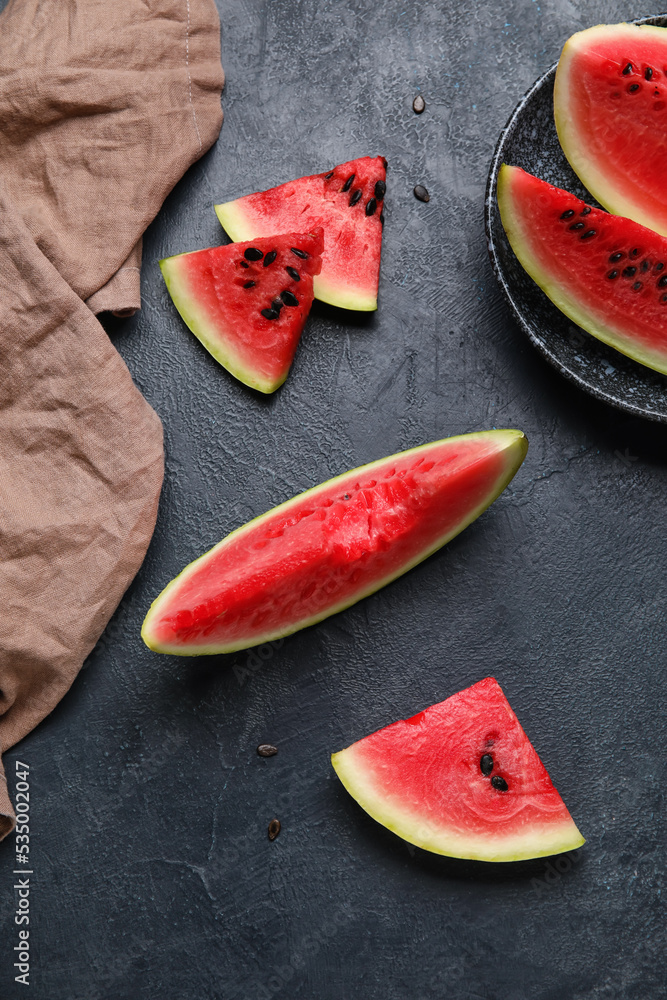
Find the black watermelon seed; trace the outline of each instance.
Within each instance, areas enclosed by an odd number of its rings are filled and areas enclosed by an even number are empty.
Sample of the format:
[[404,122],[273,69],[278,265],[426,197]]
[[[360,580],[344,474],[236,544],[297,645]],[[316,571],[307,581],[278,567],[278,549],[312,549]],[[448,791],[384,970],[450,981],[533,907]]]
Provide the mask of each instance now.
[[258,261],[262,259],[264,255],[262,251],[257,248],[253,247],[248,247],[244,252],[244,256],[247,260],[252,261]]
[[325,180],[329,180],[333,177],[334,171],[331,171],[325,175]]
[[380,215],[380,221],[382,226],[384,226],[385,219],[383,211]]
[[356,189],[352,193],[349,200],[349,204],[351,207],[357,204],[361,198],[362,194],[361,189]]
[[373,196],[367,203],[365,208],[365,212],[366,216],[372,216],[376,212],[377,206],[377,201]]
[[637,291],[641,289],[642,287],[642,282],[640,281],[636,281],[633,285],[633,290]]
[[296,296],[292,292],[288,290],[284,290],[281,294],[281,298],[284,304],[288,306],[298,306],[299,302]]
[[421,114],[425,109],[426,105],[424,100],[421,95],[417,95],[414,99],[412,104],[413,110],[416,114]]
[[667,275],[663,275],[658,281],[658,287],[665,287],[667,284]]
[[248,262],[244,260],[243,259],[240,263],[240,266],[247,269],[250,266]]
[[629,75],[633,71],[633,67],[632,63],[628,63],[624,68],[622,72],[624,76],[625,75]]
[[257,747],[257,752],[259,756],[266,757],[270,757],[277,754],[278,750],[275,746],[268,744],[262,744]]
[[585,225],[584,223],[579,221],[568,227],[570,231],[577,231],[582,229],[586,226]]
[[255,281],[251,280],[244,282],[243,288],[247,289],[255,286]]
[[629,266],[624,268],[622,273],[624,277],[628,278],[634,276],[636,272],[637,268],[633,266]]
[[424,186],[420,185],[416,185],[413,190],[415,197],[419,200],[426,203],[430,201],[430,196],[428,190]]
[[347,192],[350,188],[355,178],[355,174],[353,172],[347,179],[344,184],[342,188],[342,192]]
[[264,256],[263,266],[266,267],[273,263],[277,256],[277,250],[273,250],[268,253]]
[[580,237],[582,240],[588,239],[596,235],[596,230],[592,229],[591,229],[587,231]]
[[272,309],[267,308],[261,310],[261,315],[268,320],[273,320],[278,318],[279,314],[278,312]]
[[349,494],[345,494],[343,498],[344,500],[348,500],[350,499],[350,495]]
[[566,220],[573,217],[575,213],[574,210],[569,209],[563,212],[560,217],[561,220]]
[[374,190],[374,194],[377,200],[379,201],[383,199],[385,195],[386,191],[386,183],[382,180],[378,180],[375,185]]
[[290,266],[286,266],[285,269],[291,278],[296,281],[300,281],[300,277],[299,273],[295,268]]
[[662,271],[664,267],[664,263],[660,262],[657,262],[654,269],[657,272]]
[[640,251],[638,248],[634,248],[630,251],[629,256],[635,258],[640,255]]
[[640,85],[638,84],[634,84],[630,85],[629,90],[630,93],[634,93],[640,89]]
[[661,301],[663,302],[667,302],[667,293],[661,296]]
[[493,787],[500,791],[504,792],[508,790],[508,785],[505,779],[498,775],[496,775],[490,780]]
[[646,80],[650,81],[652,79],[653,75],[653,69],[649,66],[646,70],[644,75]]
[[280,833],[281,829],[281,822],[277,819],[272,819],[269,824],[268,829],[268,837],[270,841],[274,841]]
[[624,254],[623,252],[616,252],[609,257],[609,262],[614,263],[618,262],[623,258]]
[[494,763],[492,755],[488,754],[484,754],[481,758],[480,763],[480,767],[481,771],[484,776],[489,776],[493,769]]
[[648,271],[650,266],[648,261],[644,260],[641,265],[640,271],[644,272]]
[[591,213],[591,209],[589,206],[585,206],[580,213],[580,215],[585,216]]
[[283,307],[284,303],[280,297],[275,297],[272,301],[271,305],[271,309],[279,313]]
[[612,270],[607,274],[607,278],[611,280],[617,278],[619,273],[618,270]]
[[302,259],[308,259],[310,255],[305,251],[299,248],[291,247],[291,252],[298,257]]

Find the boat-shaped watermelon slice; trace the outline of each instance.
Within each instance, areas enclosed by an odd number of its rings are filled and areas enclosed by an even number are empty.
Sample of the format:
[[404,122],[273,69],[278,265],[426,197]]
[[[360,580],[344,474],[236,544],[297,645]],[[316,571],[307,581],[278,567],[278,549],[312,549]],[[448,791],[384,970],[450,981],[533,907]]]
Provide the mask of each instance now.
[[489,677],[408,719],[396,722],[332,755],[333,766],[348,791],[373,818],[405,840],[425,850],[452,857],[495,862],[516,861],[562,853],[578,848],[585,842],[540,759],[495,679]]
[[573,169],[600,204],[613,213],[627,217],[667,236],[667,201],[665,197],[665,164],[667,160],[667,29],[663,27],[622,23],[596,26],[574,34],[565,45],[558,64],[554,88],[554,109],[557,132],[564,152]]
[[216,359],[233,375],[246,385],[265,393],[272,393],[283,383],[288,373],[313,300],[313,277],[320,271],[323,236],[320,228],[308,233],[291,233],[263,237],[250,242],[226,245],[177,255],[161,260],[160,267],[172,300],[188,327]]
[[516,167],[503,165],[498,176],[497,197],[502,223],[512,248],[522,266],[560,310],[583,329],[627,356],[659,372],[667,373],[667,239],[635,222],[592,207],[570,193],[555,187]]
[[283,637],[332,615],[379,589],[436,551],[478,517],[509,483],[526,455],[527,440],[519,430],[495,430],[454,437],[427,444],[357,468],[295,497],[231,533],[216,546],[187,567],[155,600],[144,621],[142,636],[149,647],[158,652],[185,655],[227,653]]
[[303,177],[262,192],[255,193],[215,206],[218,218],[233,241],[247,241],[275,232],[310,231],[319,226],[324,228],[325,242],[321,273],[314,278],[314,293],[316,298],[333,305],[353,310],[370,311],[377,309],[377,300],[383,221],[383,207],[386,188],[386,160],[381,156],[361,158],[341,164],[321,174]]

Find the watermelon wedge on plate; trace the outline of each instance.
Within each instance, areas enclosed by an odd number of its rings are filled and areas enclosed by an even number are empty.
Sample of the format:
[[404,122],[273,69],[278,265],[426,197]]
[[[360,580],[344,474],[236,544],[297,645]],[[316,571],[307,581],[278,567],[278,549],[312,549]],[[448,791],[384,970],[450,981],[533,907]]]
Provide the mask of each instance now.
[[349,471],[290,500],[241,527],[183,570],[154,601],[144,621],[142,636],[149,647],[158,652],[186,655],[225,653],[277,639],[314,624],[381,588],[439,549],[479,516],[507,486],[526,456],[527,440],[519,430],[493,430],[454,437],[427,444]]
[[578,848],[585,842],[496,680],[489,677],[408,719],[396,722],[332,755],[332,763],[345,788],[373,818],[405,840],[425,850],[452,857],[495,862],[516,861],[562,853]]
[[172,300],[188,327],[223,367],[243,383],[264,393],[272,393],[284,382],[290,367],[313,300],[313,278],[320,270],[323,241],[321,228],[310,233],[291,233],[176,255],[160,261],[160,267]]
[[586,331],[622,353],[655,370],[667,374],[667,239],[632,221],[592,207],[568,192],[553,186],[516,167],[502,165],[498,176],[497,195],[501,220],[512,248],[521,265],[562,312]]
[[570,37],[564,47],[558,64],[554,87],[554,114],[559,139],[567,159],[588,190],[609,211],[629,218],[667,236],[667,201],[665,197],[665,164],[667,157],[667,27],[621,23],[591,27]]
[[321,174],[303,177],[270,189],[215,206],[217,217],[233,241],[247,241],[276,232],[311,231],[320,226],[324,228],[325,240],[321,272],[314,280],[314,297],[335,306],[354,310],[369,311],[376,310],[384,214],[383,207],[386,188],[386,159],[364,157],[341,164]]

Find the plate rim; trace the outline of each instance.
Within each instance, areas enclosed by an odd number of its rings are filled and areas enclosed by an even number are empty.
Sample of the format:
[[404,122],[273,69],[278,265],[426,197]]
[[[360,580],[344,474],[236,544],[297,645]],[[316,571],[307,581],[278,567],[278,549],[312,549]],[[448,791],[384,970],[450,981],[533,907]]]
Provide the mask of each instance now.
[[[555,75],[559,60],[555,61],[530,87],[521,97],[500,133],[494,149],[486,185],[484,208],[484,222],[487,247],[494,274],[513,315],[519,326],[539,353],[566,378],[588,394],[620,410],[658,423],[667,424],[667,412],[661,413],[613,395],[585,380],[559,357],[536,335],[517,304],[500,263],[492,228],[495,217],[499,214],[497,200],[497,178],[503,159],[502,154],[507,138],[525,107],[536,91],[540,90]],[[637,24],[652,23],[667,18],[666,14],[657,14],[625,22]]]

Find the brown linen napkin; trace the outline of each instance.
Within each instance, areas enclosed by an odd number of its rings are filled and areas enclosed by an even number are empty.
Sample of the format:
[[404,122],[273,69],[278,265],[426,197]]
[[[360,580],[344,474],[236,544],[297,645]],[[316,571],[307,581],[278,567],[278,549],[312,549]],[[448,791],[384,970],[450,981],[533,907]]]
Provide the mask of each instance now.
[[[54,5],[38,0],[11,0],[0,18],[0,508],[0,751],[5,752],[47,715],[68,689],[142,561],[154,527],[163,469],[161,425],[93,314],[109,310],[125,315],[140,307],[141,236],[177,180],[215,141],[222,121],[219,23],[214,0],[64,0]],[[0,838],[11,830],[14,816],[0,763]]]

